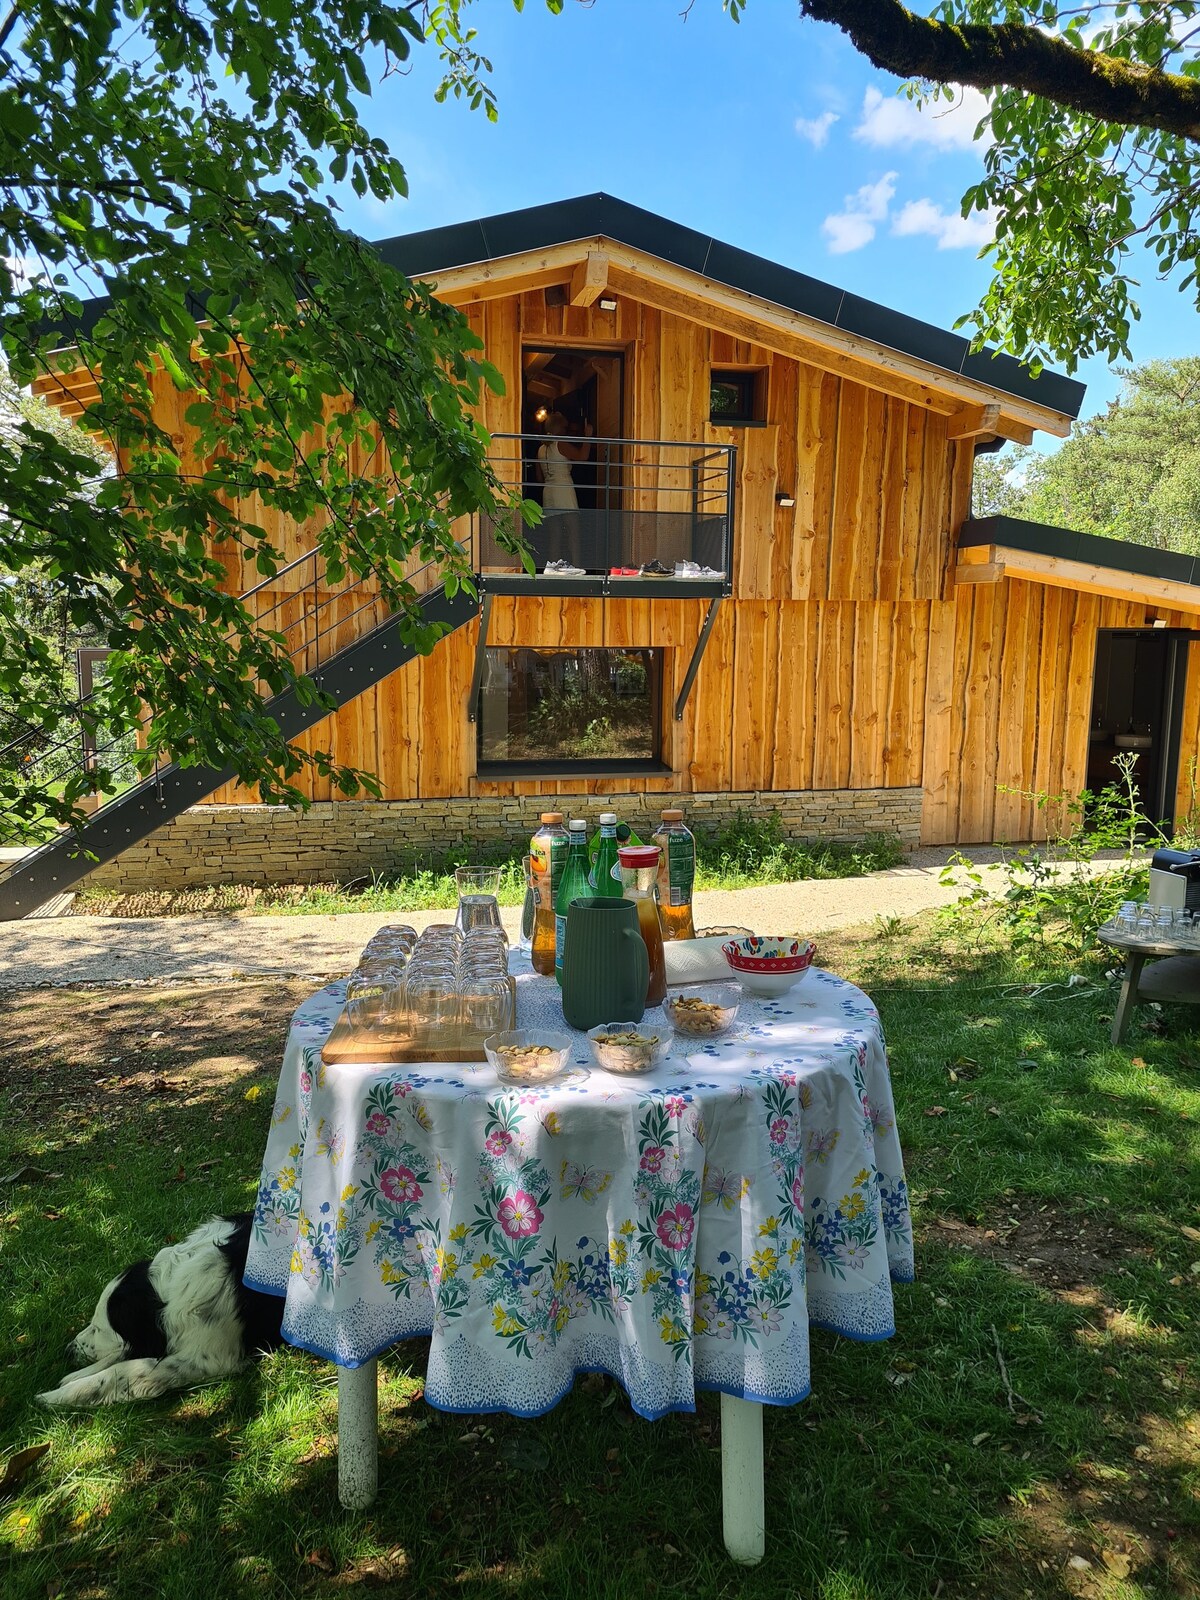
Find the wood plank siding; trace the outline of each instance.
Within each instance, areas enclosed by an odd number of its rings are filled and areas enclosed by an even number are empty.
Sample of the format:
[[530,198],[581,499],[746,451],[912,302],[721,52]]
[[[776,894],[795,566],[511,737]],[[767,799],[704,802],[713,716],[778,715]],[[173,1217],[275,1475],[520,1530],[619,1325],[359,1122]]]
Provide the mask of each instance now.
[[[467,313],[509,390],[484,398],[480,419],[493,435],[520,432],[522,346],[558,343],[625,354],[624,433],[628,438],[737,446],[733,597],[723,602],[681,724],[671,713],[705,614],[704,599],[494,597],[490,638],[495,645],[638,645],[664,648],[663,745],[669,775],[519,782],[480,779],[467,703],[479,624],[463,628],[316,727],[304,743],[378,773],[386,799],[529,793],[743,791],[921,786],[924,790],[923,837],[935,843],[1036,838],[1047,820],[1031,803],[1006,790],[1076,791],[1083,785],[1097,628],[1145,625],[1146,604],[1008,578],[992,583],[954,583],[954,537],[968,512],[974,438],[951,438],[954,417],[902,392],[890,394],[710,326],[699,298],[690,315],[638,301],[632,276],[622,282],[615,313],[592,305],[550,304],[543,288],[479,301]],[[764,373],[766,416],[761,427],[717,427],[708,420],[712,368]],[[1185,712],[1183,791],[1200,732],[1200,663],[1194,646]],[[288,525],[264,512],[261,519],[288,560],[314,543],[313,529]],[[162,381],[162,416],[182,440],[182,400]],[[310,603],[281,584],[257,597],[261,609]],[[254,799],[232,785],[212,796],[214,805]],[[1172,626],[1193,626],[1196,615],[1157,609]],[[313,799],[338,798],[313,776]],[[230,562],[230,587],[245,587]]]

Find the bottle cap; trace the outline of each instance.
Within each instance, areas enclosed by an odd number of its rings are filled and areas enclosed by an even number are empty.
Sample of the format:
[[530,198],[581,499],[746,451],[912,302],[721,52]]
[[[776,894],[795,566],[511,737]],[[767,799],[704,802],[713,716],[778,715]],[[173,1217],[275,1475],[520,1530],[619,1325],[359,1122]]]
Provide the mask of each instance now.
[[552,825],[557,824],[561,824],[563,820],[563,813],[559,812],[548,812],[541,814],[540,821],[544,824]]
[[630,846],[619,847],[618,854],[620,865],[629,868],[643,868],[657,865],[660,854],[660,847],[653,845]]
[[675,822],[682,821],[684,813],[681,809],[666,809],[661,812],[661,817],[664,822]]
[[584,819],[571,819],[568,825],[569,831],[576,832],[581,832],[586,831],[587,824]]
[[601,826],[615,826],[617,823],[617,814],[610,812],[606,812],[599,815],[599,822]]

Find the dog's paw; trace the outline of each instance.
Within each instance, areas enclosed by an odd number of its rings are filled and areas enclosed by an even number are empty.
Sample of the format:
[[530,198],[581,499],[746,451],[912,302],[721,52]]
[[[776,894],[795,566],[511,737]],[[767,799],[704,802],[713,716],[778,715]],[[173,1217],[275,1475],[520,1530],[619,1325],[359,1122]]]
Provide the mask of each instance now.
[[62,1407],[72,1404],[69,1395],[68,1387],[64,1385],[58,1388],[36,1394],[34,1398],[37,1404],[48,1407]]

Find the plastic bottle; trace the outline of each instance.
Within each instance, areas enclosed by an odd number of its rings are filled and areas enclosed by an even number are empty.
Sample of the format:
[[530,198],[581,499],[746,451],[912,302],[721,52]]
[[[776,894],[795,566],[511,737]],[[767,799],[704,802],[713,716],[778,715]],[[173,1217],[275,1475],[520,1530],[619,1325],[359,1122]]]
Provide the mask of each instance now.
[[695,838],[683,823],[683,812],[679,809],[666,809],[661,812],[662,824],[652,837],[661,852],[658,871],[658,904],[663,937],[667,941],[695,938],[692,905],[695,876]]
[[555,903],[556,938],[555,943],[555,977],[561,988],[566,938],[567,911],[574,899],[590,897],[592,892],[588,877],[586,822],[581,819],[572,819],[568,825],[570,836],[569,852]]
[[647,1007],[659,1006],[665,998],[667,986],[662,934],[655,895],[657,871],[661,853],[658,846],[621,846],[620,863],[624,897],[636,904],[640,931],[646,946],[649,963],[649,979],[646,1000]]
[[598,847],[592,862],[590,880],[593,894],[600,897],[619,898],[623,895],[618,856],[618,820],[615,813],[608,812],[600,815],[600,829]]
[[530,955],[534,972],[550,977],[555,971],[556,926],[555,911],[556,898],[568,854],[570,837],[563,823],[563,813],[551,812],[540,815],[541,826],[531,840],[530,851],[535,903],[533,940]]

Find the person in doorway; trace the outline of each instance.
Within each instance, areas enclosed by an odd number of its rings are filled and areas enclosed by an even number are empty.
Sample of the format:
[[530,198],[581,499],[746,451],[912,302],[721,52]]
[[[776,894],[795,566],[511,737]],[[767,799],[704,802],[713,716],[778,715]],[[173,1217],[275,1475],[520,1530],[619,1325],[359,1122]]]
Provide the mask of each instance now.
[[547,440],[538,449],[538,459],[544,479],[543,508],[546,513],[578,510],[578,502],[570,462],[583,462],[590,458],[593,447],[590,441],[592,426],[586,420],[582,425],[582,433],[589,438],[579,442],[566,442],[570,426],[565,415],[556,409],[546,421]]
[[[565,415],[556,409],[546,421],[547,440],[538,448],[538,460],[544,481],[542,500],[543,510],[543,545],[545,562],[566,560],[572,565],[582,565],[580,546],[582,541],[578,513],[578,501],[570,463],[589,460],[593,448],[589,438],[573,442],[567,441],[570,425]],[[591,436],[592,425],[586,421],[582,425],[583,435]]]

